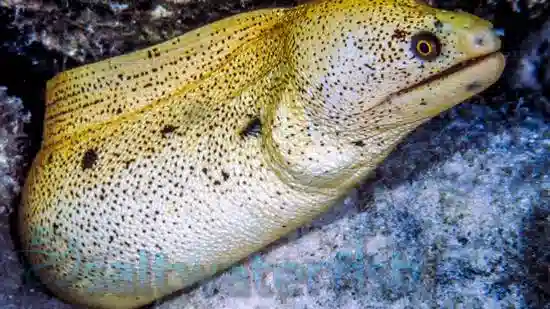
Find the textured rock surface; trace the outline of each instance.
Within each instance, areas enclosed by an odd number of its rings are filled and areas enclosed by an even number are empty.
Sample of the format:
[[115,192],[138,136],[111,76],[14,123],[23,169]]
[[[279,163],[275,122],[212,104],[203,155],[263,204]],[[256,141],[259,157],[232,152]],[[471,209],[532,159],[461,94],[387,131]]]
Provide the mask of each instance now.
[[537,103],[537,107],[543,110],[546,114],[550,115],[550,101],[547,99],[550,98],[550,20],[547,20],[542,26],[540,31],[531,33],[523,43],[517,53],[518,56],[517,69],[511,79],[511,87],[517,90],[526,91],[532,99]]
[[[117,1],[91,0],[71,2],[38,1],[32,0],[13,0],[0,2],[7,8],[6,12],[11,20],[11,27],[19,33],[18,40],[13,42],[20,46],[27,46],[34,43],[42,44],[48,50],[59,52],[74,61],[87,62],[118,54],[173,37],[198,26],[244,10],[277,6],[287,6],[296,4],[295,0],[267,0],[261,1],[247,0],[237,1],[233,0],[225,1],[218,0],[204,1],[200,0],[172,1],[121,0]],[[65,64],[59,63],[61,69]]]
[[25,134],[22,127],[31,120],[29,113],[23,110],[23,105],[20,99],[6,95],[6,87],[0,86],[0,216],[6,216],[10,214],[12,209],[10,205],[15,197],[19,193],[20,185],[20,175],[22,171],[21,166],[23,159],[22,153],[26,150],[24,146],[26,145]]
[[[505,31],[504,46],[509,56],[507,78],[470,104],[465,104],[422,127],[405,142],[378,171],[375,178],[368,181],[330,214],[256,255],[247,263],[239,265],[190,293],[158,305],[157,308],[244,308],[511,308],[522,309],[549,308],[550,228],[550,129],[547,86],[550,51],[548,45],[550,24],[544,24],[548,10],[548,1],[489,0],[479,1],[438,0],[430,2],[445,8],[462,8],[492,20]],[[44,293],[43,289],[29,278],[19,263],[10,235],[9,214],[16,204],[24,168],[38,146],[41,126],[42,87],[45,80],[61,69],[119,54],[184,32],[197,26],[246,9],[291,5],[301,1],[281,0],[221,0],[119,1],[90,0],[69,2],[62,1],[0,0],[0,73],[0,84],[10,87],[0,89],[0,275],[0,308],[70,308]],[[22,128],[30,119],[22,104],[33,116],[23,133]],[[25,75],[25,79],[14,79],[16,73]]]

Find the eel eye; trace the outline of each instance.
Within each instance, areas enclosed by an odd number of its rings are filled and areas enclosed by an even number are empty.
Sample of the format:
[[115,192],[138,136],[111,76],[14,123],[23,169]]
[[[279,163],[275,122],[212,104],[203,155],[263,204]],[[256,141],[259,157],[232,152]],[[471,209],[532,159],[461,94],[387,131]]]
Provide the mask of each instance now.
[[433,34],[429,32],[421,32],[416,34],[412,37],[411,46],[412,52],[418,57],[424,60],[428,60],[429,61],[433,60],[439,56],[441,52],[441,44],[438,38]]

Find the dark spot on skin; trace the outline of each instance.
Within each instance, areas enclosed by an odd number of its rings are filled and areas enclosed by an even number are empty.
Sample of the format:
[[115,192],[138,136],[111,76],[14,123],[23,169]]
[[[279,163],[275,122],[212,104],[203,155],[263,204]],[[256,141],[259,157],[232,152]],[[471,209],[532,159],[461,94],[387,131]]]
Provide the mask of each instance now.
[[95,164],[98,158],[96,151],[93,149],[88,149],[84,154],[82,161],[82,167],[84,170],[87,169],[92,168]]
[[372,70],[375,70],[375,68],[368,64],[364,64],[364,66]]
[[165,125],[161,131],[161,133],[165,138],[167,134],[174,132],[177,128],[176,126],[170,125]]
[[223,171],[221,173],[224,180],[225,181],[227,181],[228,180],[230,176],[227,172]]
[[351,143],[354,144],[356,146],[361,147],[365,146],[365,143],[362,141],[355,141]]
[[122,109],[121,108],[117,108],[116,112],[117,114],[121,114],[122,113]]
[[409,32],[401,29],[395,29],[393,34],[391,38],[393,39],[404,40],[409,34]]
[[128,169],[130,164],[133,162],[134,162],[133,158],[132,160],[129,160],[124,162],[125,164],[125,168]]
[[250,120],[246,127],[241,131],[241,137],[254,136],[258,136],[261,132],[261,127],[262,125],[260,120],[258,117],[254,117],[254,118]]
[[47,164],[51,164],[51,163],[53,159],[53,154],[50,153],[47,157],[46,162]]
[[479,82],[475,81],[471,83],[469,83],[466,87],[467,91],[472,92],[479,90],[482,86]]
[[443,28],[443,24],[440,20],[436,20],[434,23],[434,27],[437,29],[439,29]]

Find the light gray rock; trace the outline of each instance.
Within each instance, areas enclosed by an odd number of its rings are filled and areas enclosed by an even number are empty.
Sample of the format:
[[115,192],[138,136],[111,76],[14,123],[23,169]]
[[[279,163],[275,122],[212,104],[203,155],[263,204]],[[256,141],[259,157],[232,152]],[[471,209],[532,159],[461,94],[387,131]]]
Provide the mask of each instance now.
[[26,141],[26,136],[24,132],[24,125],[30,121],[30,114],[24,110],[23,104],[19,98],[7,95],[7,87],[0,86],[0,217],[5,217],[11,213],[13,209],[13,201],[19,192],[22,179],[21,171],[23,171],[22,166],[24,162],[23,152],[25,151]]

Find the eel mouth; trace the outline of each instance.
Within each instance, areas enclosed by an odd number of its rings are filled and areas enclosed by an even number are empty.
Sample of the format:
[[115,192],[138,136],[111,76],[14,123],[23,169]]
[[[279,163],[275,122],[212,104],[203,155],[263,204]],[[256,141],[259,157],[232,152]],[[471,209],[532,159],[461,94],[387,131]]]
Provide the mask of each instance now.
[[490,58],[501,55],[503,54],[499,51],[495,51],[481,56],[466,60],[453,66],[422,81],[418,83],[414,84],[395,93],[391,96],[398,96],[407,93],[438,80],[449,77],[455,73],[462,71],[466,69],[471,68],[484,62]]

